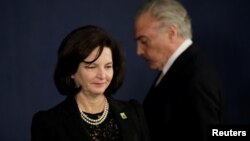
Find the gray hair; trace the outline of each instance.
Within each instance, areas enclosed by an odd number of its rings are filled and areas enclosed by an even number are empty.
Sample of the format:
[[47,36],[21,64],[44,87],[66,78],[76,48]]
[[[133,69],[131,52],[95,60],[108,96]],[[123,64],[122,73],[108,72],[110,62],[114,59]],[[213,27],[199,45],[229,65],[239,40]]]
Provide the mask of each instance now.
[[170,25],[174,25],[176,26],[178,35],[184,38],[192,38],[191,20],[187,12],[187,11],[181,3],[176,0],[147,0],[138,10],[135,18],[137,18],[144,13],[149,12],[153,18],[154,18],[158,21],[162,21],[163,23],[162,27],[166,27]]

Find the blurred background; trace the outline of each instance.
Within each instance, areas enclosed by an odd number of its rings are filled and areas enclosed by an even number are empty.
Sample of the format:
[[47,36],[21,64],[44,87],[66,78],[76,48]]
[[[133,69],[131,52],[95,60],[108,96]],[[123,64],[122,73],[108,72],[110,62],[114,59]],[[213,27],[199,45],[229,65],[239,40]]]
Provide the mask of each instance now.
[[[69,32],[77,27],[88,24],[92,24],[100,26],[108,32],[121,44],[125,51],[126,63],[126,78],[124,84],[114,97],[125,100],[133,98],[142,102],[157,72],[149,70],[148,66],[144,60],[136,56],[136,46],[133,35],[133,22],[136,9],[144,0],[111,0],[107,1],[101,0],[7,0],[0,0],[0,7],[0,74],[0,141],[26,141],[30,140],[30,127],[33,114],[39,110],[45,110],[53,106],[61,101],[65,98],[58,93],[54,85],[52,77],[56,61],[57,50],[62,40]],[[201,46],[213,59],[221,78],[223,84],[225,95],[225,115],[226,123],[231,124],[249,124],[250,122],[250,57],[250,44],[249,40],[250,26],[250,12],[248,0],[180,0],[188,10],[193,22],[193,41]]]

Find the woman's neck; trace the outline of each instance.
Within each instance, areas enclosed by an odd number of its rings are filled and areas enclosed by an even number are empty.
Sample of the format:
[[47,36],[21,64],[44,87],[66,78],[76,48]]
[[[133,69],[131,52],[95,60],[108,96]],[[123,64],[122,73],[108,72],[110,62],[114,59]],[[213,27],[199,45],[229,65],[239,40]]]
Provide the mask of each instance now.
[[75,97],[75,99],[77,103],[78,107],[80,111],[84,111],[84,112],[93,114],[102,112],[104,109],[105,105],[107,101],[105,96],[104,95],[94,96],[96,97],[87,96],[81,93],[78,93]]

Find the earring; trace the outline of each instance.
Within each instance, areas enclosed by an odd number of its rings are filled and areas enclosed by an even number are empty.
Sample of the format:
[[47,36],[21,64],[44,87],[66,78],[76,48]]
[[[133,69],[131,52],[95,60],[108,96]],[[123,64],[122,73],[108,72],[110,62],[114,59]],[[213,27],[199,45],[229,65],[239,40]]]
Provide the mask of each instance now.
[[79,88],[80,87],[79,83],[77,83],[76,79],[75,81],[75,76],[73,75],[71,75],[71,80],[72,78],[75,84],[75,88]]

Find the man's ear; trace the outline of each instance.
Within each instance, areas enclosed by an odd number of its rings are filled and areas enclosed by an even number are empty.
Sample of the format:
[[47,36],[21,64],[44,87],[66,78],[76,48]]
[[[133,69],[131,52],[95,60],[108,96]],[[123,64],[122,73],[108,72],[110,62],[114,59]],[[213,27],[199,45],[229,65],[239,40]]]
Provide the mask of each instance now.
[[177,31],[177,27],[174,25],[169,25],[166,30],[167,30],[167,34],[168,34],[170,40],[175,40],[173,39],[177,38],[178,34]]

